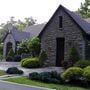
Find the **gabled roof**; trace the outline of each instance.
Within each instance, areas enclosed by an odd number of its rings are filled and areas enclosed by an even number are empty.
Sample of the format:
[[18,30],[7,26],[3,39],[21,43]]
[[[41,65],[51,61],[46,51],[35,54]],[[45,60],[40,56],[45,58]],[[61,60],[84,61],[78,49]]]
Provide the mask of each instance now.
[[24,31],[28,33],[30,33],[30,38],[35,37],[37,37],[43,29],[45,25],[44,22],[43,24],[39,24],[30,26],[27,26]]
[[17,41],[19,42],[26,39],[28,39],[30,38],[30,34],[26,32],[19,31],[16,27],[12,27],[12,28],[13,29],[9,30],[8,31],[4,37],[3,40],[4,41],[8,34],[11,33],[13,36],[16,42]]
[[89,23],[84,20],[78,15],[74,12],[71,11],[64,7],[65,6],[60,5],[51,18],[45,26],[44,28],[39,35],[41,38],[41,36],[43,32],[52,20],[56,14],[60,9],[64,10],[72,19],[81,29],[81,30],[87,34],[90,34],[90,23]]

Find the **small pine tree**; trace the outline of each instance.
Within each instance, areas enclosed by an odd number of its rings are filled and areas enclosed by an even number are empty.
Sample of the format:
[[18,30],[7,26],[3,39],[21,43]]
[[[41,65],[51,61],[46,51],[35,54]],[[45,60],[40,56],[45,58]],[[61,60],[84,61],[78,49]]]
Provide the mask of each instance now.
[[68,59],[70,66],[74,66],[72,65],[76,63],[74,62],[77,62],[80,58],[80,56],[76,48],[74,47],[73,47],[69,49],[68,58]]
[[45,51],[41,50],[39,57],[40,64],[42,67],[44,62],[47,58],[47,55]]

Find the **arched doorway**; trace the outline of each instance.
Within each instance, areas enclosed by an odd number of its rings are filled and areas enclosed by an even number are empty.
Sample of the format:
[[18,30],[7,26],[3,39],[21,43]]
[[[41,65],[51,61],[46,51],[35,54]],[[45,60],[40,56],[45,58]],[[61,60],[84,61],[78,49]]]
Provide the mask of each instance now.
[[10,51],[11,48],[12,50],[12,43],[10,42],[8,42],[6,46],[6,56],[7,56],[9,51]]

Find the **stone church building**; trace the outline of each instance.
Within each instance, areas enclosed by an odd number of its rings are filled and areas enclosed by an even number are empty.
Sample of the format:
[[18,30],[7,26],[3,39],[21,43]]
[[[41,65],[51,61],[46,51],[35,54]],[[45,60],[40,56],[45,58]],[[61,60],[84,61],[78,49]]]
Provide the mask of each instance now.
[[4,58],[7,55],[8,49],[12,47],[14,51],[15,52],[17,44],[23,40],[38,36],[41,40],[41,49],[45,51],[46,51],[48,57],[46,61],[45,60],[45,65],[48,66],[60,66],[62,61],[67,60],[68,52],[69,49],[74,46],[75,47],[76,47],[82,59],[90,59],[90,23],[84,20],[78,15],[75,13],[70,11],[66,8],[64,6],[60,5],[51,18],[47,23],[48,24],[35,25],[27,27],[24,31],[25,32],[21,32],[15,29],[15,28],[9,31],[5,36],[3,40],[4,44],[3,52],[4,54]]

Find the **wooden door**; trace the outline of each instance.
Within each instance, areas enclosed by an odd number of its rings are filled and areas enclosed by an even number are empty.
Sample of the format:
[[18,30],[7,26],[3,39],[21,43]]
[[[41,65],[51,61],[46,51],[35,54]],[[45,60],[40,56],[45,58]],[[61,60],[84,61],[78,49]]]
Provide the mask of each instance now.
[[61,66],[62,64],[63,59],[64,61],[64,38],[57,38],[56,41],[57,48],[56,49],[56,66]]

